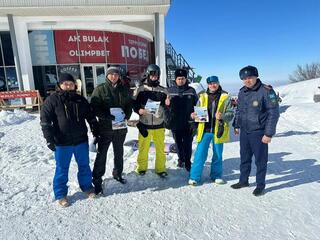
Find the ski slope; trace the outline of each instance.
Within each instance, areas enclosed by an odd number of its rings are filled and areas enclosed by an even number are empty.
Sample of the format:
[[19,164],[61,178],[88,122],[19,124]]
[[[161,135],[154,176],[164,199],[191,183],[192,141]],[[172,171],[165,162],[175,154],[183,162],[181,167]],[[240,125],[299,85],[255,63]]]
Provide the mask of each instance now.
[[[229,186],[237,182],[239,175],[239,140],[233,136],[232,141],[224,145],[224,174],[227,184],[220,186],[212,184],[209,177],[210,161],[206,162],[202,184],[196,187],[187,186],[188,175],[185,170],[176,168],[177,158],[175,154],[167,154],[168,179],[161,179],[153,172],[155,154],[150,155],[149,170],[145,176],[137,176],[134,171],[137,152],[125,146],[125,156],[124,173],[129,182],[124,186],[111,178],[112,164],[112,147],[108,153],[107,168],[104,183],[106,195],[94,200],[88,199],[79,189],[76,178],[77,166],[72,160],[69,176],[69,197],[72,205],[67,208],[61,208],[53,201],[52,182],[55,166],[53,154],[46,148],[39,123],[39,115],[17,111],[13,113],[0,111],[0,239],[171,239],[243,239],[247,240],[266,239],[306,239],[311,240],[320,239],[320,157],[320,103],[313,103],[312,98],[314,91],[320,84],[320,79],[307,81],[275,88],[283,99],[280,109],[281,113],[276,135],[269,147],[269,158],[266,194],[260,197],[255,197],[251,194],[255,186],[255,169],[254,164],[249,188],[234,190]],[[129,127],[128,140],[137,138],[137,129]],[[92,168],[95,157],[95,153],[90,153]],[[165,141],[174,142],[168,134]],[[212,156],[210,149],[208,160]]]

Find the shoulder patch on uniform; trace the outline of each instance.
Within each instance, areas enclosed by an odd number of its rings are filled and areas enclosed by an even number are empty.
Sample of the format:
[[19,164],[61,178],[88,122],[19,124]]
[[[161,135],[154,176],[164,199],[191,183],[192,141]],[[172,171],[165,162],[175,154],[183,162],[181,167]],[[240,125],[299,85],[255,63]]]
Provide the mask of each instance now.
[[276,99],[277,97],[274,91],[270,91],[269,94],[268,94],[270,99]]
[[272,103],[276,103],[278,101],[278,97],[274,91],[273,88],[270,92],[269,90],[268,96]]

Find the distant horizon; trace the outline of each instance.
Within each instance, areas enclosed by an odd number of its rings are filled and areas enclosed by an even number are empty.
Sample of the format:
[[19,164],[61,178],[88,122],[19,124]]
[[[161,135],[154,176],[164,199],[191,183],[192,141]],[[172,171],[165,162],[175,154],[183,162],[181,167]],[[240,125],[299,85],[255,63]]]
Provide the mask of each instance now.
[[172,45],[178,53],[182,54],[189,64],[195,69],[195,73],[205,78],[211,75],[218,75],[222,83],[232,83],[238,79],[238,73],[241,68],[248,65],[252,65],[258,68],[262,81],[270,84],[277,85],[289,82],[289,76],[297,69],[297,65],[304,65],[320,61],[320,32],[314,27],[320,25],[319,13],[320,9],[320,1],[316,0],[295,1],[285,0],[280,1],[272,0],[258,2],[254,0],[239,1],[235,0],[223,1],[204,0],[200,1],[190,0],[186,1],[173,1],[165,19],[165,37]]
[[[239,91],[241,87],[243,87],[242,81],[240,79],[236,82],[224,82],[220,81],[221,87],[231,95],[233,96],[238,94]],[[272,81],[274,82],[268,81],[269,82],[263,81],[261,78],[261,80],[264,84],[271,85],[273,88],[285,85],[286,85],[293,83],[288,80],[289,81]],[[205,80],[206,82],[205,78],[202,78],[201,82],[204,86],[202,87],[206,87]]]

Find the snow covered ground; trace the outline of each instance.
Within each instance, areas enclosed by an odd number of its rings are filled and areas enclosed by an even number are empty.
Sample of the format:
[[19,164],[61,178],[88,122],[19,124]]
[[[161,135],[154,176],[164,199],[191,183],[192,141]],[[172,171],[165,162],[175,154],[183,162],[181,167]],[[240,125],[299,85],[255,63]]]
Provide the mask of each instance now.
[[[298,239],[320,239],[320,158],[320,103],[312,103],[312,97],[316,87],[320,85],[320,79],[280,87],[276,89],[283,99],[277,133],[270,144],[266,195],[256,198],[251,194],[255,186],[255,171],[254,164],[249,188],[234,190],[229,186],[237,182],[239,175],[239,140],[233,136],[231,143],[225,144],[224,159],[224,173],[227,185],[216,186],[210,182],[209,175],[210,161],[206,164],[201,185],[196,187],[187,186],[188,174],[182,169],[176,169],[177,157],[174,153],[167,155],[168,179],[161,179],[154,174],[154,153],[150,157],[149,170],[145,176],[138,176],[133,172],[137,155],[129,147],[125,147],[125,173],[129,183],[124,186],[111,179],[112,159],[112,147],[108,154],[107,170],[104,183],[106,196],[90,201],[79,190],[76,177],[77,168],[74,160],[70,169],[69,194],[72,205],[64,210],[53,201],[52,182],[55,165],[53,155],[46,147],[39,125],[39,114],[33,114],[0,112],[0,239],[182,239]],[[137,138],[137,130],[130,127],[127,140]],[[95,153],[90,153],[92,167]],[[172,138],[168,135],[165,141],[172,142]],[[212,156],[210,151],[208,159]]]

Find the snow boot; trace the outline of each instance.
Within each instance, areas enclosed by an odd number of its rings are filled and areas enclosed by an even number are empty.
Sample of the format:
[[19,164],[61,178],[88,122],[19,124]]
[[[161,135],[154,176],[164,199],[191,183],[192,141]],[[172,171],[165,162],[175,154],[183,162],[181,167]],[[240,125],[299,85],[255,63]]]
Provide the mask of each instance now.
[[98,185],[95,185],[95,194],[97,195],[101,193],[102,194],[103,194],[103,190],[101,185],[100,184],[96,184]]
[[189,178],[188,185],[193,186],[197,186],[198,182],[197,184],[197,181],[190,179]]
[[58,199],[58,204],[63,207],[67,207],[70,206],[69,202],[67,198],[68,197],[64,197],[60,199]]
[[161,178],[166,178],[168,176],[167,172],[161,172],[156,174]]
[[127,182],[127,180],[123,178],[121,177],[123,176],[114,176],[113,178],[117,181],[121,183],[122,184],[126,184]]
[[141,176],[144,176],[146,173],[146,171],[137,171],[137,174]]
[[231,185],[231,188],[235,189],[239,189],[244,187],[248,187],[249,185],[249,183],[248,182],[244,183],[242,183],[238,182],[238,183]]
[[260,196],[264,194],[264,188],[260,188],[258,187],[254,189],[253,194],[255,196]]
[[224,179],[218,178],[214,180],[214,183],[218,185],[221,185],[226,184],[226,181],[222,180]]
[[89,199],[93,199],[97,197],[97,196],[94,189],[92,189],[86,192],[87,196]]

